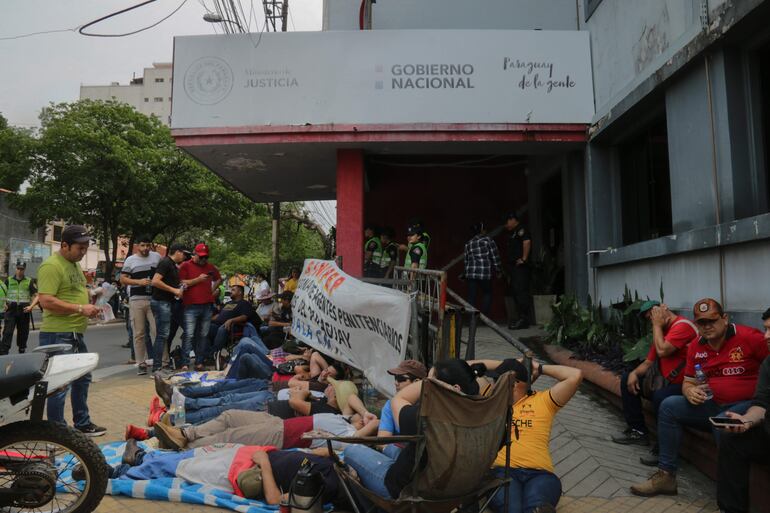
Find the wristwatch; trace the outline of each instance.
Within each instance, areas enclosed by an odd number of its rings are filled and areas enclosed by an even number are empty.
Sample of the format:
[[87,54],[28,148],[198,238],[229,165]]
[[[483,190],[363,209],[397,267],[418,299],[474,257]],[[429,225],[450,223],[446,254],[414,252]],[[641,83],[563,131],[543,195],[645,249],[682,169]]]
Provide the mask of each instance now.
[[83,306],[82,304],[78,304],[78,314],[82,314],[83,312]]

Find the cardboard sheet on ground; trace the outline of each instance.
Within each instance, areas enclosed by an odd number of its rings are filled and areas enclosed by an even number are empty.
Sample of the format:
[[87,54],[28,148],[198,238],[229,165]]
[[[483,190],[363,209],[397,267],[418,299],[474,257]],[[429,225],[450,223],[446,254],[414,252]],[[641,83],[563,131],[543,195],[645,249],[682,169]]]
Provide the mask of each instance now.
[[376,389],[391,397],[395,392],[392,376],[387,375],[387,370],[396,366],[405,356],[409,322],[409,296],[399,291],[365,283],[346,274],[332,261],[306,259],[292,303],[293,322],[291,331],[296,338],[330,356],[361,370]]

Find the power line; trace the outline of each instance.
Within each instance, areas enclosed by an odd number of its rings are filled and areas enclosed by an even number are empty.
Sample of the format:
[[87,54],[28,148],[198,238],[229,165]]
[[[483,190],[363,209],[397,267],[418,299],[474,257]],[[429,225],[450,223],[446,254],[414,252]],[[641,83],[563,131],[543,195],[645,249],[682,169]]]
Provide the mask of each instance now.
[[73,27],[75,28],[62,29],[58,29],[42,31],[35,32],[11,36],[0,37],[0,40],[13,40],[42,35],[57,33],[68,32],[75,32],[79,27]]
[[153,24],[137,30],[120,34],[101,34],[84,32],[87,28],[106,20],[152,3],[158,0],[148,0],[146,1],[124,9],[115,12],[87,23],[79,27],[78,31],[81,35],[95,37],[123,37],[133,35],[153,28],[168,19],[181,9],[186,4],[188,0],[182,0],[179,6],[170,13]]

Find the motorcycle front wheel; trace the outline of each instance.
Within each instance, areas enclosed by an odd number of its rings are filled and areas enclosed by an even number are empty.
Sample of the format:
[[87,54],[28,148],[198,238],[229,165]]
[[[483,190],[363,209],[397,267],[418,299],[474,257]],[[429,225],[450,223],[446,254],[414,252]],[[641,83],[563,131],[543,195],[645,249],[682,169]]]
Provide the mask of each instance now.
[[[108,481],[108,467],[102,452],[89,438],[74,429],[49,422],[23,421],[0,427],[0,511],[54,513],[89,513],[95,510],[103,498]],[[71,474],[77,466],[80,480],[76,481]]]

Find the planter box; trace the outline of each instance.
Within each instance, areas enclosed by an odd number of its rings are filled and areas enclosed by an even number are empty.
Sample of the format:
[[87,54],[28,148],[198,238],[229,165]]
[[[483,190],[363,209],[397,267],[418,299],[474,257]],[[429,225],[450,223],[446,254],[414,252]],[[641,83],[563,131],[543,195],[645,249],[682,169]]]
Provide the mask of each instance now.
[[533,300],[535,319],[535,324],[542,326],[550,322],[553,317],[553,312],[551,307],[557,300],[557,295],[533,295]]

